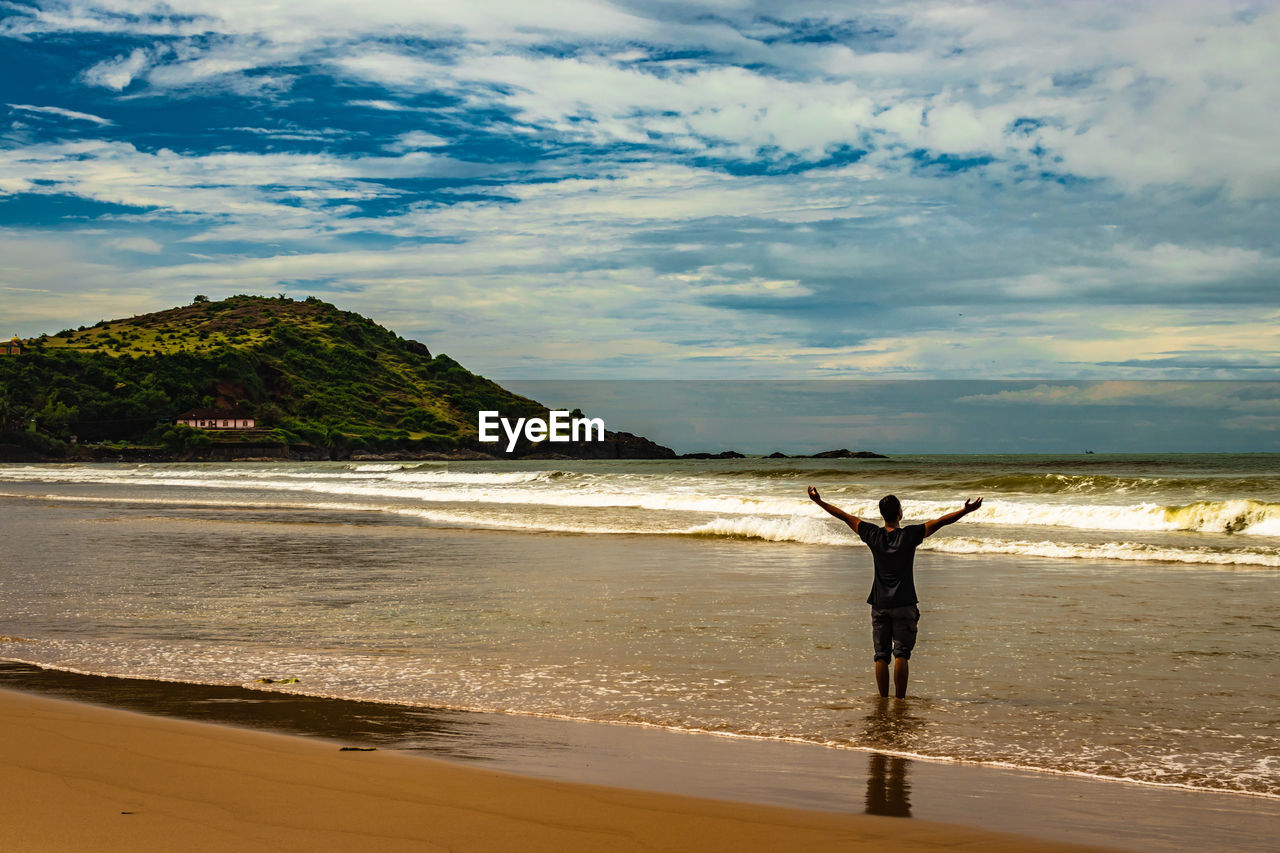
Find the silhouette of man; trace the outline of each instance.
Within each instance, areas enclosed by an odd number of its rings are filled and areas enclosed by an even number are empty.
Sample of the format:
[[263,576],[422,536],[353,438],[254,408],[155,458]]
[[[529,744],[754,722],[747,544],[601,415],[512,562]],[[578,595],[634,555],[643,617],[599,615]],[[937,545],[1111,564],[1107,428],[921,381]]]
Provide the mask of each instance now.
[[886,525],[881,527],[844,511],[822,500],[816,488],[809,485],[808,496],[827,512],[846,523],[872,551],[874,568],[873,586],[867,601],[872,607],[872,630],[876,681],[881,696],[888,696],[890,655],[894,658],[893,677],[896,697],[905,698],[909,672],[908,661],[915,643],[920,615],[913,576],[915,550],[921,542],[942,527],[953,523],[982,506],[982,497],[966,501],[963,508],[925,523],[902,527],[902,503],[892,494],[880,499],[879,508]]

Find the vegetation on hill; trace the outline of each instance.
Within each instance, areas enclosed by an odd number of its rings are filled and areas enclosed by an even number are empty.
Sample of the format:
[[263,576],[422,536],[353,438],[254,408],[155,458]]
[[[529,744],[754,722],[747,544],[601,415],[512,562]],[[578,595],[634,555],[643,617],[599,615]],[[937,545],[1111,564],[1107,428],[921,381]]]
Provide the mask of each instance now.
[[[215,302],[199,296],[192,305],[126,319],[108,321],[30,340],[21,356],[0,357],[0,444],[19,445],[52,456],[64,451],[73,435],[80,443],[107,442],[163,446],[175,451],[219,441],[262,442],[344,450],[448,450],[473,445],[479,409],[498,409],[509,417],[545,416],[546,408],[468,371],[446,355],[432,355],[424,344],[403,338],[368,319],[319,300],[238,296]],[[265,433],[214,433],[172,424],[175,416],[192,408],[235,407],[254,415]]]

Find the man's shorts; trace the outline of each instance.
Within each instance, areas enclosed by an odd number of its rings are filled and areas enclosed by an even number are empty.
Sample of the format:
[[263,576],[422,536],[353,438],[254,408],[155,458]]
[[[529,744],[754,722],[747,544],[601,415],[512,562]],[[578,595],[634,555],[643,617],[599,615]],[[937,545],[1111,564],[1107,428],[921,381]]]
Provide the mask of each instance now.
[[872,608],[872,629],[874,656],[875,661],[889,661],[891,656],[905,659],[909,659],[916,640],[918,623],[920,612],[917,606],[911,605],[884,609]]

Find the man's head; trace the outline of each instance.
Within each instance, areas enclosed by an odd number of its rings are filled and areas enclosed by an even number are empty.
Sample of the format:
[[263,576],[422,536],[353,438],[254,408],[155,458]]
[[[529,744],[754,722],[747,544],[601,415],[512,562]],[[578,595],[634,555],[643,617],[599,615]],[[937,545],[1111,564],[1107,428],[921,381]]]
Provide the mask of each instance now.
[[887,525],[895,525],[902,519],[902,508],[899,499],[895,496],[891,494],[882,498],[879,502],[879,510]]

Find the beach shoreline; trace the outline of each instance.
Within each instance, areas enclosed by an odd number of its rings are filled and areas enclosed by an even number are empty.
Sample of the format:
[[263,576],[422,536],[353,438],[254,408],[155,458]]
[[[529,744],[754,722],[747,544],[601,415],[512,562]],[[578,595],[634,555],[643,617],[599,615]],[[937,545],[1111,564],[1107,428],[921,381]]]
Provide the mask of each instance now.
[[[558,797],[604,790],[622,810],[616,828],[628,824],[632,808],[652,808],[651,798],[681,805],[671,832],[686,833],[685,819],[715,822],[726,834],[701,849],[788,849],[764,844],[755,848],[728,828],[758,811],[787,816],[766,835],[776,845],[788,837],[852,850],[891,839],[906,849],[939,849],[971,834],[982,849],[1078,849],[1059,845],[1132,850],[1170,850],[1210,843],[1220,849],[1261,849],[1280,827],[1280,803],[1268,798],[1178,790],[971,765],[919,761],[877,753],[603,724],[363,703],[249,689],[81,675],[6,662],[0,682],[0,707],[9,741],[31,756],[5,771],[15,787],[23,773],[66,775],[73,766],[91,767],[100,800],[146,789],[119,755],[139,753],[166,764],[165,774],[197,773],[190,757],[204,749],[240,749],[261,734],[284,754],[271,760],[295,763],[298,755],[319,756],[338,778],[353,759],[406,762],[385,768],[393,777],[433,786],[457,773],[470,780],[501,778],[524,793],[480,796]],[[201,825],[200,809],[226,810],[237,785],[226,780],[233,769],[220,764],[221,783],[195,789],[187,814],[166,803],[163,822],[182,821],[185,833],[208,831],[210,840],[227,830],[225,824]],[[260,778],[252,770],[253,784],[287,788],[289,813],[305,813],[319,794],[308,779]],[[319,834],[307,833],[313,849],[360,849],[350,827],[329,826]],[[85,749],[65,767],[40,756],[57,756],[57,746],[29,747],[32,738],[72,739]],[[352,788],[345,795],[358,799],[381,822],[403,805],[384,802],[386,795]],[[562,849],[621,849],[594,835],[576,848],[556,831],[548,830]],[[112,835],[104,816],[119,817],[96,800],[85,826]],[[169,756],[152,753],[152,739],[189,738]],[[658,849],[686,849],[679,838],[663,835],[645,840]],[[498,839],[475,836],[462,849],[503,849]],[[457,801],[461,823],[477,818],[479,804]],[[410,834],[400,839],[423,850],[436,839]],[[37,824],[17,831],[41,851]],[[83,849],[118,849],[111,840],[98,847],[81,837]],[[317,784],[330,796],[337,779]],[[79,775],[64,784],[82,788],[85,779]],[[328,765],[336,754],[346,763]]]
[[535,851],[870,849],[932,850],[955,849],[1067,851],[1094,849],[945,824],[787,809],[543,780],[383,751],[348,751],[323,741],[157,717],[0,689],[5,837],[14,849],[35,853],[70,849],[104,851],[406,850]]

